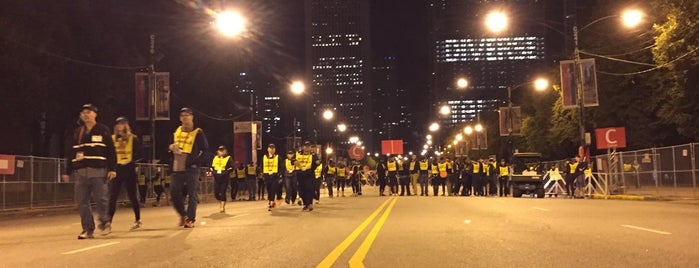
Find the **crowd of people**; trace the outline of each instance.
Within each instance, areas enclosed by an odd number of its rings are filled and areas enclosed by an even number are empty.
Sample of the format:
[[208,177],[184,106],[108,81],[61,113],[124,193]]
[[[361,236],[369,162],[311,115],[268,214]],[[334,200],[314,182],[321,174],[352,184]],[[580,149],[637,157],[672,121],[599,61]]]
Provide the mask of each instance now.
[[[181,124],[172,134],[169,147],[172,157],[169,174],[163,177],[159,171],[152,179],[158,202],[164,191],[164,186],[170,184],[169,197],[178,216],[179,226],[190,229],[195,226],[201,170],[206,167],[214,178],[214,195],[220,205],[220,212],[225,214],[228,189],[232,201],[245,191],[249,201],[263,199],[267,193],[267,210],[271,211],[282,204],[282,199],[286,204],[302,206],[302,211],[314,211],[314,202],[319,203],[322,188],[327,189],[328,198],[345,196],[345,187],[354,196],[361,196],[363,186],[377,184],[380,196],[392,195],[409,196],[415,195],[428,196],[441,196],[509,196],[508,178],[512,171],[512,166],[503,161],[497,162],[494,158],[482,159],[459,159],[390,155],[379,158],[372,169],[356,160],[322,158],[311,150],[311,142],[305,141],[300,150],[289,150],[284,157],[277,153],[276,144],[269,144],[265,153],[260,159],[243,164],[233,160],[224,146],[219,146],[214,156],[209,155],[209,144],[203,130],[194,126],[193,111],[189,108],[182,108],[179,115]],[[107,234],[111,231],[111,223],[115,213],[117,200],[122,189],[126,189],[134,214],[134,222],[130,230],[141,229],[140,207],[145,203],[146,179],[143,173],[137,174],[136,163],[143,158],[143,148],[139,138],[131,130],[128,119],[124,117],[117,118],[112,132],[107,126],[96,121],[98,108],[91,104],[85,104],[80,111],[80,125],[66,137],[66,168],[61,180],[75,182],[75,198],[81,219],[82,230],[77,239],[93,238],[96,228]],[[575,180],[584,168],[576,158],[564,169],[567,191],[571,196],[575,191]],[[91,202],[96,202],[99,224],[95,226]],[[551,172],[559,173],[557,168]],[[559,176],[549,176],[553,179]]]

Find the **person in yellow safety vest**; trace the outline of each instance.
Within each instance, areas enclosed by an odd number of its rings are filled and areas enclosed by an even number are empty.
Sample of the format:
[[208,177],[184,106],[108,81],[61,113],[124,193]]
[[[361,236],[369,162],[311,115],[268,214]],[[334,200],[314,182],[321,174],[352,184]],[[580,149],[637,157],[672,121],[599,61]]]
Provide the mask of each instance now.
[[450,196],[454,196],[458,195],[460,188],[460,168],[459,162],[455,159],[456,160],[447,159],[448,181],[449,181],[447,185],[448,192]]
[[334,165],[334,162],[331,158],[328,162],[326,169],[325,176],[326,187],[327,187],[329,198],[333,198],[334,194],[333,193],[333,189],[337,172],[338,168]]
[[137,178],[137,182],[139,195],[139,199],[140,207],[144,207],[147,193],[147,179],[144,171],[141,171]]
[[285,191],[285,200],[286,204],[296,204],[296,199],[298,195],[298,183],[296,171],[295,154],[294,150],[289,150],[286,157],[285,162],[284,185]]
[[116,204],[120,194],[122,186],[126,189],[135,217],[135,221],[130,230],[140,229],[142,225],[140,218],[140,207],[137,195],[137,184],[136,163],[142,160],[143,156],[143,152],[140,140],[136,135],[131,132],[128,119],[125,117],[118,117],[114,129],[114,133],[111,137],[115,145],[117,164],[116,169],[117,175],[114,179],[109,181],[108,185],[109,191],[109,197],[108,214],[111,222],[116,210]]
[[509,179],[510,169],[509,165],[505,162],[505,159],[501,159],[500,163],[498,167],[499,173],[499,196],[502,197],[504,196],[507,197],[509,192],[509,183],[508,185]]
[[305,141],[302,147],[302,152],[296,153],[296,169],[300,195],[304,206],[302,211],[313,211],[314,183],[315,179],[314,174],[315,167],[319,164],[318,157],[311,152],[311,144],[309,141]]
[[225,146],[219,146],[216,153],[217,155],[212,159],[212,163],[210,169],[213,174],[214,180],[214,194],[215,198],[219,201],[219,209],[220,213],[225,213],[226,197],[226,191],[228,187],[229,181],[229,174],[233,169],[233,164],[230,156],[229,156]]
[[314,195],[314,199],[316,200],[316,204],[319,203],[320,195],[320,190],[324,175],[326,171],[324,169],[325,166],[318,160],[317,166],[314,171],[314,179],[315,177],[314,186],[314,191],[313,189]]
[[246,187],[248,191],[248,197],[247,201],[252,201],[256,200],[257,184],[257,173],[258,175],[256,163],[252,162],[249,162],[247,166],[246,167]]
[[575,189],[575,180],[579,173],[578,171],[578,167],[580,158],[576,156],[575,158],[571,160],[569,159],[566,163],[566,170],[565,168],[566,173],[565,177],[566,185],[566,189],[568,193],[568,198],[572,198],[574,197]]
[[488,195],[491,196],[497,196],[497,186],[496,179],[498,175],[499,170],[497,168],[496,164],[496,160],[493,158],[489,158],[485,164],[484,166],[486,175],[485,177],[487,181],[488,187]]
[[447,164],[445,161],[444,157],[440,157],[438,163],[436,164],[437,168],[437,174],[436,178],[433,179],[433,192],[435,196],[438,196],[439,188],[440,185],[442,188],[442,196],[446,196],[446,189],[445,185],[446,179],[448,175],[447,168]]
[[340,194],[344,197],[344,190],[347,183],[347,170],[344,162],[340,162],[338,165],[337,170],[337,195],[339,198]]
[[430,183],[433,187],[434,189],[434,184],[437,183],[438,183],[439,177],[438,161],[436,159],[431,162],[430,174],[429,177]]
[[411,170],[410,167],[410,163],[406,158],[402,158],[399,162],[398,172],[400,187],[400,196],[405,196],[407,190],[407,196],[408,196],[412,195],[410,189],[409,182],[410,184],[410,174]]
[[387,170],[386,163],[383,158],[384,157],[380,157],[378,160],[376,169],[377,175],[377,182],[379,186],[379,192],[380,196],[385,196],[385,188],[387,184]]
[[484,188],[485,188],[484,178],[485,176],[485,166],[483,162],[485,160],[481,159],[480,159],[476,161],[473,161],[472,168],[472,173],[474,188],[474,195],[479,196],[484,196],[485,194]]
[[152,206],[156,207],[160,205],[159,203],[161,198],[164,193],[164,183],[165,179],[161,176],[162,172],[160,167],[158,167],[157,170],[155,177],[152,181],[153,187],[153,189],[156,195],[156,202]]
[[410,186],[412,190],[413,195],[417,195],[417,187],[419,175],[419,167],[417,157],[417,155],[413,154],[412,153],[409,167],[410,173]]
[[[234,173],[231,173],[231,200],[235,200],[239,193],[241,197],[244,195],[244,191],[246,187],[245,183],[246,171],[245,165],[236,161],[237,167]],[[243,200],[242,199],[237,200]]]
[[460,178],[461,190],[460,195],[463,196],[468,196],[471,194],[472,184],[472,177],[471,173],[472,167],[473,169],[472,164],[468,158],[465,158],[461,163],[461,168],[459,172],[460,174]]
[[428,196],[429,189],[428,185],[429,179],[429,171],[431,167],[429,162],[427,158],[423,156],[422,156],[420,162],[419,160],[418,169],[418,181],[420,185],[420,196]]
[[398,193],[398,188],[397,173],[399,164],[396,160],[396,157],[390,156],[389,155],[388,161],[387,159],[386,165],[388,173],[388,178],[389,190],[391,195],[397,195]]
[[353,193],[353,196],[357,196],[362,194],[361,191],[361,170],[359,162],[353,159],[352,163],[350,181]]
[[283,180],[281,173],[285,167],[285,163],[282,159],[276,152],[276,148],[275,144],[269,144],[267,148],[267,154],[263,155],[262,168],[262,172],[268,196],[268,211],[270,211],[277,206],[281,204],[281,185]]

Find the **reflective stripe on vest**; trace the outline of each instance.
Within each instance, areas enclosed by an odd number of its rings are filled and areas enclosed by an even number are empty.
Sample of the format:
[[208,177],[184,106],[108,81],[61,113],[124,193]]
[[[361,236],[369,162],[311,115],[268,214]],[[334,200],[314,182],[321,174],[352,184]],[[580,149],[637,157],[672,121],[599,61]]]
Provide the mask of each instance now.
[[387,167],[388,171],[396,171],[397,169],[397,162],[393,161],[394,162],[389,161],[388,163],[387,161]]
[[266,174],[274,174],[278,173],[278,155],[275,154],[271,159],[269,158],[267,154],[263,156],[263,173]]
[[230,158],[230,156],[223,157],[217,156],[213,158],[212,164],[212,168],[219,174],[226,169],[227,164]]
[[174,141],[178,146],[183,153],[189,154],[192,152],[194,143],[198,132],[201,129],[197,128],[190,132],[183,132],[181,126],[177,128],[174,134]]
[[123,165],[129,163],[133,161],[133,142],[135,135],[130,135],[125,139],[117,140],[116,135],[112,135],[112,138],[115,145],[116,154],[117,158],[117,164]]

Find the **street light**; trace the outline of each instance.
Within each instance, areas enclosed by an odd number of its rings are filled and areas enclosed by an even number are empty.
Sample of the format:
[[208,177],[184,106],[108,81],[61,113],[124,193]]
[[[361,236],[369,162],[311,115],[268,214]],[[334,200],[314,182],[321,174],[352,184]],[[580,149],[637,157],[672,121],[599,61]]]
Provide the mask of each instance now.
[[466,126],[464,129],[464,133],[467,135],[471,135],[473,132],[473,128],[470,126]]
[[298,95],[302,94],[305,90],[305,85],[303,82],[299,81],[295,81],[291,84],[290,88],[292,93],[296,95]]
[[468,87],[468,80],[464,78],[459,78],[457,81],[456,86],[457,84],[457,88],[462,89],[464,89]]
[[460,133],[456,135],[455,138],[456,141],[462,141],[463,139],[463,135]]
[[485,23],[486,27],[492,31],[496,33],[498,33],[506,29],[508,25],[508,20],[507,16],[503,13],[499,11],[495,11],[490,13],[486,16]]
[[246,21],[240,13],[233,11],[227,11],[220,13],[216,14],[216,20],[215,24],[220,33],[227,37],[231,37],[238,36],[246,30]]
[[353,143],[353,144],[358,142],[359,140],[360,139],[356,136],[351,136],[353,137],[350,137],[348,141],[351,143]]
[[337,125],[337,130],[340,132],[345,132],[347,129],[347,125],[343,123],[341,123]]
[[333,153],[333,148],[329,147],[327,147],[326,150],[326,154],[329,155]]
[[541,78],[539,78],[534,81],[535,89],[539,91],[542,91],[548,89],[549,85],[549,81],[547,79]]
[[322,115],[325,120],[331,120],[334,116],[334,112],[331,110],[325,110]]
[[633,9],[631,10],[627,10],[623,12],[621,16],[623,24],[627,27],[635,27],[641,23],[645,14],[642,11]]
[[440,107],[439,113],[445,116],[449,115],[451,112],[451,110],[449,106],[448,105],[444,105]]
[[430,134],[429,133],[426,137],[427,140],[431,140],[432,139],[432,135]]
[[483,130],[483,126],[479,123],[475,125],[474,130],[477,132],[482,132]]
[[429,126],[429,131],[434,132],[438,130],[439,130],[440,127],[438,123],[435,122],[433,123]]

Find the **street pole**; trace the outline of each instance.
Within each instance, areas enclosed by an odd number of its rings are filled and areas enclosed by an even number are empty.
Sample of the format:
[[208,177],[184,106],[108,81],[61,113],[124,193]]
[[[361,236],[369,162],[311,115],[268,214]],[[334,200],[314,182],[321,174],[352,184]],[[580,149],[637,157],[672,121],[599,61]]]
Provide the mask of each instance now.
[[150,38],[150,56],[149,75],[150,99],[150,108],[151,138],[151,163],[156,164],[156,156],[155,129],[155,115],[156,111],[155,107],[156,103],[156,84],[155,61],[155,35],[151,33]]
[[584,111],[584,98],[582,80],[583,72],[582,70],[579,46],[578,28],[577,25],[573,27],[574,41],[574,59],[576,75],[576,90],[579,113],[579,124],[580,144],[583,148],[586,144],[585,140]]
[[507,88],[508,90],[508,135],[509,151],[510,153],[509,158],[511,158],[507,161],[511,161],[511,159],[514,153],[514,148],[512,140],[513,125],[512,110],[512,108],[513,110],[511,96],[512,88],[511,86]]

